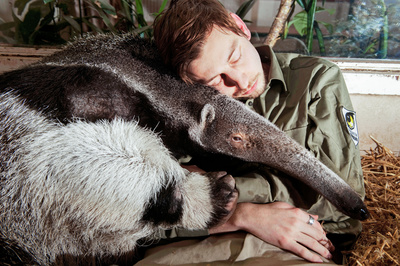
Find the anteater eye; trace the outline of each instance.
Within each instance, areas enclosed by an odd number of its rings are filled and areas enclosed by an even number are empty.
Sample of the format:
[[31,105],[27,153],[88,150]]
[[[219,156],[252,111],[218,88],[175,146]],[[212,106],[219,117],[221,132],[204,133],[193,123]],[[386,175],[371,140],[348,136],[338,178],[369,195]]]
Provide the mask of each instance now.
[[243,139],[239,136],[232,136],[232,140],[235,142],[241,142],[242,140]]

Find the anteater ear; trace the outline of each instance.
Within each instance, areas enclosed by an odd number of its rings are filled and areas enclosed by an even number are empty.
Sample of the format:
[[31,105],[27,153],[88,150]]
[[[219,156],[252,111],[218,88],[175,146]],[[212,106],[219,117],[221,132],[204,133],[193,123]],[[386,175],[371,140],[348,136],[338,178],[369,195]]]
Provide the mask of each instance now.
[[199,124],[201,128],[205,128],[207,124],[212,122],[215,118],[215,111],[214,107],[210,104],[208,104],[208,103],[204,105],[201,111]]

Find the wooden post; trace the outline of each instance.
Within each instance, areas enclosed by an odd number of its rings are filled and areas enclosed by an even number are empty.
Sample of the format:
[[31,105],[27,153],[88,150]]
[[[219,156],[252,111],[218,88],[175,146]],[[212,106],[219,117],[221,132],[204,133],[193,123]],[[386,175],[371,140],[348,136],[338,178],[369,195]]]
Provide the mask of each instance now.
[[278,39],[285,26],[285,23],[291,11],[294,0],[281,0],[281,2],[279,10],[272,25],[269,33],[264,43],[265,44],[271,46],[269,47],[273,47]]

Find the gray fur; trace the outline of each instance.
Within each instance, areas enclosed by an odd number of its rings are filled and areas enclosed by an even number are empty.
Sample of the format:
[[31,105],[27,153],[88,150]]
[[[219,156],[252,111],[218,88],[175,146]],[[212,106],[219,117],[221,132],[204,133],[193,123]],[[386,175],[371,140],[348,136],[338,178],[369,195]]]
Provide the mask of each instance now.
[[[214,178],[222,174],[204,176],[183,170],[174,158],[185,154],[231,157],[246,161],[262,163],[281,170],[306,183],[319,192],[346,214],[359,219],[366,219],[367,211],[358,195],[340,178],[317,160],[305,149],[289,138],[271,123],[245,107],[242,103],[220,94],[214,89],[199,85],[187,86],[163,67],[153,46],[131,35],[119,36],[104,35],[81,40],[67,47],[63,51],[25,69],[0,76],[1,86],[0,112],[1,152],[1,188],[0,201],[3,207],[0,214],[1,234],[32,254],[42,264],[52,263],[59,254],[86,255],[99,255],[116,254],[134,249],[138,239],[152,235],[160,228],[184,227],[190,229],[206,228],[223,220],[231,209],[227,207],[236,197],[228,177]],[[161,220],[156,213],[162,211],[167,212]],[[167,208],[155,209],[165,203]]]

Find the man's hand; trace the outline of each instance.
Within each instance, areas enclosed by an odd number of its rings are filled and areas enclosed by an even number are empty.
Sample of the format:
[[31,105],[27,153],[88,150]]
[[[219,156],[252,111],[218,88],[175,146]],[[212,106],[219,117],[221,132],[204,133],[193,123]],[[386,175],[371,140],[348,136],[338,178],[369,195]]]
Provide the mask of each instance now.
[[185,165],[181,164],[181,167],[186,169],[187,170],[191,172],[196,172],[200,174],[204,174],[207,172],[194,165]]
[[312,225],[308,224],[309,214],[286,203],[280,202],[265,204],[239,203],[235,212],[228,222],[222,225],[210,229],[211,234],[244,230],[256,236],[264,241],[291,252],[311,262],[322,262],[322,259],[317,255],[309,250],[310,249],[328,259],[332,258],[330,251],[334,250],[332,243],[328,239],[321,225],[317,220],[318,215],[311,215],[316,220]]
[[[246,231],[256,236],[266,242],[291,252],[311,262],[323,262],[319,256],[309,250],[310,249],[328,259],[333,258],[330,252],[334,251],[334,247],[326,235],[321,225],[317,220],[318,215],[311,215],[315,220],[314,225],[307,224],[310,214],[283,202],[277,202],[266,204],[242,203],[237,204],[236,210],[228,221],[221,225],[209,229],[210,234],[214,234],[242,230]],[[182,166],[188,170],[194,172],[204,173],[206,172],[194,165]]]

